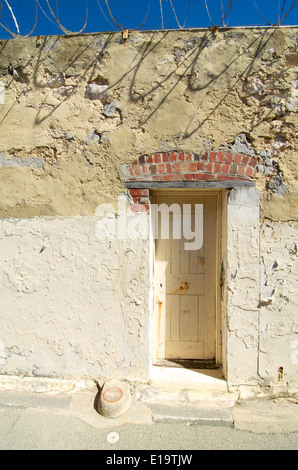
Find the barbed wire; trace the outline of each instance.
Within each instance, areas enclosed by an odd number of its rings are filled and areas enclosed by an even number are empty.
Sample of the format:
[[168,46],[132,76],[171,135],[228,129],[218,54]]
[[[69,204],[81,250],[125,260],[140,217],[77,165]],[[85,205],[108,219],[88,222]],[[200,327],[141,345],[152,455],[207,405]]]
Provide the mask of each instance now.
[[[10,12],[17,30],[17,34],[16,34],[7,27],[1,23],[0,24],[1,27],[10,34],[14,37],[22,36],[23,37],[28,37],[32,35],[37,25],[38,15],[37,0],[35,0],[36,10],[35,22],[33,27],[31,31],[26,35],[21,35],[20,32],[18,22],[13,10],[11,6],[8,1],[9,0],[4,0]],[[2,11],[3,5],[1,0],[0,1],[1,9],[0,11]]]
[[55,15],[48,0],[46,0],[46,2],[48,6],[50,11],[56,22],[64,33],[69,34],[74,34],[82,33],[85,29],[87,25],[88,19],[88,0],[86,0],[86,15],[85,22],[83,26],[79,31],[75,31],[67,30],[61,23],[59,19],[58,4],[58,0],[56,0],[56,5],[57,15]]
[[[74,31],[65,27],[62,23],[59,16],[59,0],[34,0],[21,2],[21,0],[16,5],[16,0],[0,0],[0,27],[2,28],[13,37],[27,37],[32,35],[36,28],[38,21],[38,13],[42,13],[49,21],[60,29],[64,34],[77,34],[85,31],[88,23],[89,13],[89,8],[88,3],[91,0],[85,0],[86,6],[85,21],[81,29]],[[99,8],[98,13],[102,15],[107,22],[111,25],[113,29],[126,30],[126,29],[135,30],[141,29],[146,23],[148,19],[151,5],[155,1],[158,5],[160,13],[160,28],[154,29],[164,29],[169,16],[171,13],[178,29],[185,29],[187,23],[193,0],[184,0],[187,7],[184,19],[179,17],[178,11],[176,7],[176,0],[148,0],[148,5],[144,17],[136,27],[130,24],[124,24],[123,18],[129,17],[128,2],[125,4],[124,0],[118,0],[118,9],[113,11],[110,4],[111,0],[96,0]],[[214,7],[214,0],[202,0],[202,8],[205,8],[210,24],[215,33],[222,27],[227,27],[229,23],[229,19],[233,5],[236,0],[218,0],[217,8],[220,11],[219,20],[215,21],[212,15],[218,14],[218,10],[211,13],[210,6],[210,1],[213,1],[213,9]],[[290,6],[286,9],[286,0],[278,0],[277,22],[273,23],[266,18],[256,0],[251,0],[258,15],[266,25],[277,27],[283,23],[293,9],[298,0],[292,0]],[[15,11],[21,7],[26,8],[35,5],[35,18],[32,30],[26,34],[21,34],[21,30],[24,25]],[[43,2],[48,7],[47,13],[41,4]],[[56,14],[51,3],[56,2]],[[169,8],[165,8],[167,2]],[[120,22],[118,19],[120,15]]]
[[[108,0],[105,0],[106,5],[111,18],[113,22],[118,28],[122,30],[125,29],[132,29],[127,26],[125,27],[123,26],[123,22],[121,21],[122,24],[120,25],[117,23],[113,16],[109,5]],[[150,1],[152,0],[148,0],[148,7],[146,15],[144,20],[143,21],[138,27],[134,28],[133,29],[136,30],[140,29],[145,23],[148,17],[150,9]],[[121,1],[121,8],[122,6],[122,0]],[[121,9],[122,11],[122,8]]]
[[[283,17],[276,23],[272,23],[265,18],[261,13],[260,10],[257,5],[255,0],[253,0],[253,2],[259,14],[266,23],[271,26],[277,26],[281,25],[294,7],[297,2],[297,0],[294,0],[291,6]],[[285,0],[283,2],[283,6],[281,10],[279,8],[279,15],[282,14],[283,10],[284,10]]]

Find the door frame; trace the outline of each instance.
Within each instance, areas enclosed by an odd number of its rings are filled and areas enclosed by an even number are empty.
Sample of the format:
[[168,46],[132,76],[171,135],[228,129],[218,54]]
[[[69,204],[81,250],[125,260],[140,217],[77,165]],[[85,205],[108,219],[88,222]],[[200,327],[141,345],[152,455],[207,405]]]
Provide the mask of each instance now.
[[[177,196],[177,200],[182,195],[196,195],[209,196],[207,195],[217,196],[217,222],[216,245],[216,277],[214,281],[216,284],[216,299],[215,304],[216,312],[215,357],[215,362],[218,367],[222,364],[223,356],[223,319],[224,307],[226,302],[224,292],[225,288],[224,273],[226,270],[226,246],[227,242],[226,205],[227,200],[226,193],[226,189],[197,189],[193,188],[185,189],[170,189],[154,189],[150,190],[150,202],[154,203],[157,197],[165,195]],[[155,288],[155,241],[151,233],[152,262],[153,274],[152,281],[153,290],[152,294],[153,308],[153,317],[151,323],[151,339],[152,363],[164,360],[164,348],[160,348],[161,340],[161,335],[165,333],[165,314],[161,316],[161,306],[157,303],[158,293]]]

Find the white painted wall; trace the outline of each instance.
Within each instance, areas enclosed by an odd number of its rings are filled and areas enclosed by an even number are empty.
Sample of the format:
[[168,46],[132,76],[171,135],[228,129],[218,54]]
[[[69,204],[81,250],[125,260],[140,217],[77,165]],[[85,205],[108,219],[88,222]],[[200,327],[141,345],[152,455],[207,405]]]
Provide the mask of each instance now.
[[[141,379],[148,376],[149,359],[148,342],[150,276],[149,269],[149,248],[146,240],[99,240],[95,233],[98,217],[44,218],[40,217],[29,219],[2,219],[0,226],[1,290],[0,369],[2,374],[24,374],[53,377],[110,376],[136,377]],[[40,252],[46,238],[48,241],[44,251]]]
[[234,188],[229,195],[227,210],[227,233],[228,250],[227,257],[228,261],[227,280],[228,297],[227,306],[227,377],[229,385],[250,384],[257,382],[258,355],[259,289],[259,234],[260,215],[259,206],[259,194],[255,188]]
[[[229,197],[227,209],[228,243],[228,261],[227,284],[228,295],[227,308],[227,380],[230,387],[236,386],[242,390],[243,394],[250,394],[252,390],[262,389],[263,392],[276,393],[280,391],[297,390],[298,382],[298,330],[297,315],[298,311],[297,280],[297,224],[266,221],[260,224],[259,193],[255,188],[239,189],[233,189]],[[279,372],[279,367],[283,367],[283,377]]]
[[[148,238],[98,239],[99,215],[82,217],[37,217],[25,219],[0,219],[0,275],[1,297],[0,374],[40,377],[77,378],[122,377],[133,380],[147,381],[150,371],[153,337],[153,242]],[[223,316],[223,362],[229,389],[239,388],[247,395],[256,391],[297,390],[298,353],[297,290],[297,224],[266,222],[260,227],[259,193],[254,187],[233,189],[229,195],[227,207],[227,227],[226,278],[227,306]],[[284,373],[282,379],[277,371],[282,365]],[[149,217],[144,215],[146,221],[149,234]],[[120,218],[110,219],[117,223]]]

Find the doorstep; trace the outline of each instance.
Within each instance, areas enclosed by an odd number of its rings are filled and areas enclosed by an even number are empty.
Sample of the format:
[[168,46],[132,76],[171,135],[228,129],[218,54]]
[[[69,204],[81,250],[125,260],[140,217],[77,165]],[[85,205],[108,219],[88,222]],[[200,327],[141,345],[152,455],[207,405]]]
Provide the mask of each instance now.
[[207,369],[192,370],[180,368],[152,366],[149,382],[147,386],[142,386],[135,390],[137,401],[145,405],[151,409],[153,422],[174,422],[174,421],[191,425],[216,425],[233,427],[234,424],[233,419],[232,410],[238,398],[238,394],[233,394],[228,392],[226,383],[220,369],[213,370]]
[[211,392],[220,392],[224,393],[228,392],[226,382],[220,369],[197,369],[195,370],[183,368],[152,366],[149,383],[154,388],[166,390],[190,390],[200,392],[210,391]]

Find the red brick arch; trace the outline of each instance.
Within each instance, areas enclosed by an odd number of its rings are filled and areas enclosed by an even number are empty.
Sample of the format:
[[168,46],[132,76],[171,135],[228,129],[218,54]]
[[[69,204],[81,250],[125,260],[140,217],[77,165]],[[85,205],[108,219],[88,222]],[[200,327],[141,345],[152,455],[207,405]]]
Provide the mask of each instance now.
[[205,152],[199,155],[186,152],[173,151],[140,156],[136,161],[122,165],[122,173],[132,199],[131,209],[136,212],[149,211],[149,189],[154,183],[161,184],[171,184],[180,183],[186,187],[190,184],[194,185],[202,183],[213,183],[219,185],[224,182],[230,182],[232,187],[238,181],[243,183],[251,181],[256,173],[257,159],[246,155],[221,152]]
[[140,156],[136,161],[127,164],[122,168],[125,182],[146,182],[154,182],[158,181],[162,182],[177,181],[224,181],[249,180],[255,176],[257,162],[256,158],[245,155],[222,152],[205,152],[199,155],[191,153],[174,151],[173,152],[159,153]]

